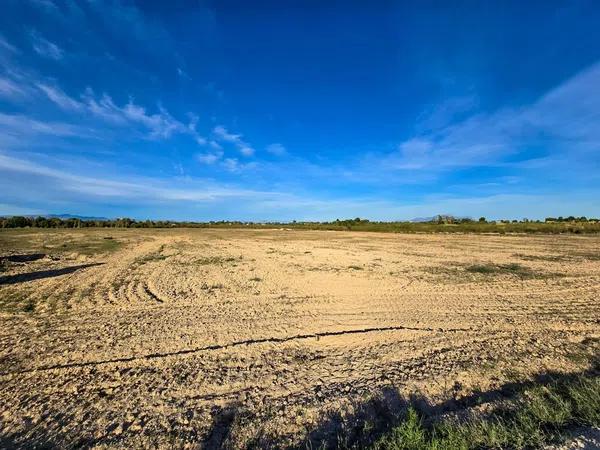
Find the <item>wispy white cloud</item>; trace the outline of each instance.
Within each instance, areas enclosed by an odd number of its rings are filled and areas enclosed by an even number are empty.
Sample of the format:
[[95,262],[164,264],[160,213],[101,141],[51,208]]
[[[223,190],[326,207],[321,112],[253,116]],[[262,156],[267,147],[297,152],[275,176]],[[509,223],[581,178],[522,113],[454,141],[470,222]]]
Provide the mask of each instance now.
[[18,84],[11,80],[7,78],[0,77],[0,97],[14,101],[27,97],[28,95],[25,89],[21,88]]
[[236,134],[230,133],[223,125],[219,125],[213,128],[213,134],[216,140],[222,142],[233,144],[243,156],[252,156],[255,152],[254,148],[244,141],[241,134]]
[[0,50],[4,50],[13,53],[19,53],[18,49],[7,41],[1,34],[0,36]]
[[34,30],[30,32],[31,45],[35,52],[44,57],[55,60],[59,60],[63,58],[64,54],[64,50],[54,43],[44,38],[41,34]]
[[475,111],[479,104],[479,98],[473,94],[470,95],[454,96],[447,98],[440,102],[425,108],[425,109],[417,119],[416,129],[420,132],[425,132],[441,128],[447,126],[453,122],[463,119]]
[[199,117],[192,113],[189,114],[190,120],[188,127],[189,131],[196,141],[198,145],[203,146],[208,145],[208,140],[197,132],[197,125],[199,121]]
[[0,203],[0,215],[8,216],[17,215],[28,215],[45,214],[45,212],[39,209],[34,209],[17,205],[5,203]]
[[[114,197],[124,200],[141,199],[147,201],[194,201],[199,202],[230,198],[281,197],[281,193],[239,188],[212,183],[202,180],[197,180],[191,185],[180,182],[178,187],[173,187],[177,184],[172,180],[163,180],[143,178],[127,177],[127,181],[123,181],[117,178],[113,178],[76,175],[66,171],[53,168],[23,159],[9,156],[0,152],[0,173],[24,174],[38,177],[37,182],[41,185],[45,183],[59,186],[61,190],[82,194],[93,198]],[[0,188],[8,187],[0,179]],[[45,182],[39,177],[48,178],[51,182]]]
[[44,9],[46,12],[57,13],[59,12],[58,7],[50,0],[29,0],[30,4],[31,2],[35,7],[39,7]]
[[172,116],[163,106],[159,105],[157,113],[150,113],[143,107],[137,104],[131,99],[123,106],[118,106],[108,94],[97,96],[91,88],[87,88],[79,100],[68,95],[57,87],[42,83],[37,83],[37,87],[54,103],[62,109],[71,112],[79,112],[84,111],[114,125],[139,124],[149,132],[148,137],[152,139],[166,139],[175,134],[186,134],[191,136],[197,144],[203,146],[207,144],[207,140],[199,134],[196,128],[198,117],[192,114],[190,123],[186,125]]
[[223,162],[223,165],[226,170],[233,172],[235,172],[239,171],[240,167],[239,162],[236,158],[225,158]]
[[208,144],[211,149],[216,151],[220,151],[222,150],[222,146],[220,144],[213,140],[210,140]]
[[227,142],[236,144],[241,142],[241,135],[229,133],[225,127],[219,125],[213,129],[213,133],[217,139],[222,140],[220,141]]
[[69,111],[80,111],[84,109],[84,104],[78,101],[73,99],[67,95],[61,90],[57,87],[42,83],[37,82],[36,85],[48,98],[62,109]]
[[[399,198],[391,200],[378,197],[339,197],[331,198],[309,193],[251,189],[199,179],[179,178],[166,179],[146,178],[112,172],[110,177],[99,175],[79,175],[60,169],[0,153],[0,189],[6,195],[5,205],[0,205],[0,213],[10,214],[10,205],[17,205],[23,209],[40,211],[39,203],[48,206],[60,197],[62,208],[71,204],[103,204],[107,201],[126,206],[131,213],[132,201],[136,205],[147,205],[155,212],[175,203],[186,204],[183,219],[232,218],[251,220],[328,220],[358,216],[378,220],[397,220],[443,213],[465,216],[485,216],[489,218],[513,218],[518,217],[541,218],[550,215],[580,214],[579,211],[594,215],[600,214],[596,193],[592,191],[573,192],[544,194],[500,194],[471,196],[432,195],[410,200]],[[35,190],[30,191],[27,185],[14,185],[14,177],[36,179]],[[236,169],[238,163],[227,161]]]
[[203,153],[196,155],[196,159],[200,162],[204,164],[213,164],[220,160],[220,159],[223,155],[222,151],[219,153],[215,152],[213,153]]
[[217,142],[212,140],[205,142],[208,148],[208,152],[201,153],[196,155],[196,159],[200,162],[204,164],[212,165],[221,160],[224,155],[224,151],[222,146]]
[[267,152],[276,156],[283,156],[287,154],[287,150],[286,149],[282,144],[278,143],[274,143],[269,145],[268,145],[266,149]]
[[255,152],[255,151],[252,147],[248,146],[240,146],[239,149],[240,153],[245,156],[252,156]]
[[51,121],[39,121],[23,115],[15,115],[0,113],[0,130],[7,135],[14,135],[18,136],[36,134],[65,137],[72,136],[81,136],[84,130],[80,127],[66,123]]
[[410,169],[437,170],[447,168],[495,164],[530,147],[542,144],[549,152],[581,152],[597,150],[600,143],[600,129],[597,125],[600,118],[600,62],[580,73],[549,92],[532,104],[516,108],[505,108],[489,114],[482,113],[472,115],[461,121],[417,135],[400,144],[397,152],[383,159],[384,164],[393,169]]
[[179,67],[177,67],[176,70],[178,76],[182,79],[190,80],[192,79],[186,71]]

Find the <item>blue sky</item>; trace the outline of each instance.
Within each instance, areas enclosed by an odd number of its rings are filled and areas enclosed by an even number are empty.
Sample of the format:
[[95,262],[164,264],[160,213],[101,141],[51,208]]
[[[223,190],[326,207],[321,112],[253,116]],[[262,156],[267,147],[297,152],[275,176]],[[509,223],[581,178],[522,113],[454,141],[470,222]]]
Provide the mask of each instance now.
[[0,18],[0,214],[67,213],[98,216],[190,220],[325,220],[358,216],[376,220],[410,219],[439,213],[492,218],[538,218],[561,215],[600,216],[600,5],[593,1],[470,2],[178,1],[162,2],[26,0],[5,0]]

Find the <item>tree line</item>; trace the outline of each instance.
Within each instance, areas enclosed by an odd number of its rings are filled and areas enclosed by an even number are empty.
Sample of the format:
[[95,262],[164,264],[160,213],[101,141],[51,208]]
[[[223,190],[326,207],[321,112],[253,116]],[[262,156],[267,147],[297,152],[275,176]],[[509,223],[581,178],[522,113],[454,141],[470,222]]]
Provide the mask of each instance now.
[[350,219],[338,219],[328,222],[313,222],[301,221],[260,223],[236,221],[220,221],[202,222],[158,220],[137,220],[129,218],[105,219],[92,219],[20,216],[0,217],[0,228],[64,228],[68,229],[79,228],[173,228],[177,227],[200,228],[286,228],[307,229],[373,231],[406,232],[525,232],[546,232],[553,233],[568,232],[579,233],[600,232],[600,220],[586,217],[547,217],[545,221],[525,219],[489,221],[483,216],[476,220],[469,218],[458,218],[446,215],[439,215],[430,219],[419,222],[390,221],[386,222],[358,218]]

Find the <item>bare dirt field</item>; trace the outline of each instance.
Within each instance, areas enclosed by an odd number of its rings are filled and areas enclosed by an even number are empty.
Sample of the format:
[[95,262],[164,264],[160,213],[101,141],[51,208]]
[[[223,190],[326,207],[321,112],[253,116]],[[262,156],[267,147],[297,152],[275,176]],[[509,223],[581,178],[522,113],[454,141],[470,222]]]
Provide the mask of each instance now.
[[356,428],[400,409],[410,400],[441,413],[461,405],[485,405],[487,394],[549,372],[584,372],[600,337],[600,236],[435,235],[273,230],[221,230],[199,229],[147,230],[92,229],[43,231],[27,230],[0,231],[0,447],[100,447],[227,448],[337,445]]

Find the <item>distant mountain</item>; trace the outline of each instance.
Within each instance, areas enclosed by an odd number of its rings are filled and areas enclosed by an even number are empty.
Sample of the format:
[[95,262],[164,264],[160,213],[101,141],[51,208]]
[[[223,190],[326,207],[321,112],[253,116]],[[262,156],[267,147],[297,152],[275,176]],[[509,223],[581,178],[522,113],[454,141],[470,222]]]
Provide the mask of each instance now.
[[429,217],[421,217],[413,218],[413,219],[409,221],[415,223],[424,222],[428,222],[437,221],[438,217],[442,216],[442,219],[449,220],[454,220],[471,219],[472,221],[472,218],[468,216],[455,216],[447,214],[439,214],[441,215],[437,215]]

